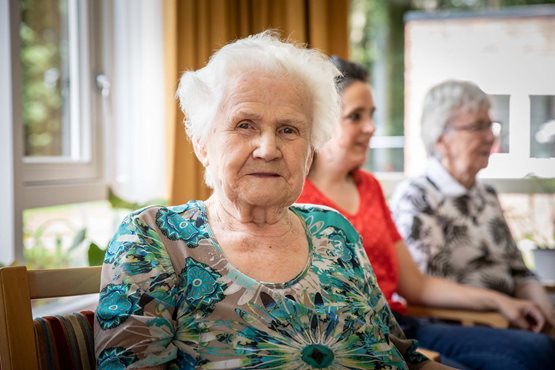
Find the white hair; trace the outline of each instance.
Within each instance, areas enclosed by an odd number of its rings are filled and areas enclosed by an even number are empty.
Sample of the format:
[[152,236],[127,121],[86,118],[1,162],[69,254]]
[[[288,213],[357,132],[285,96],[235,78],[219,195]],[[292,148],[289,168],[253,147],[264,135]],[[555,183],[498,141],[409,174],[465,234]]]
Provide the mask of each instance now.
[[196,71],[187,71],[182,75],[177,92],[181,107],[185,115],[185,128],[190,140],[205,143],[208,135],[214,123],[214,117],[222,101],[222,96],[226,83],[243,73],[255,73],[260,72],[285,73],[290,77],[297,79],[309,94],[313,107],[311,145],[316,149],[326,142],[331,136],[339,118],[339,99],[334,79],[341,74],[327,56],[318,51],[280,40],[271,30],[229,43],[213,54],[206,66]]
[[455,113],[461,109],[468,111],[475,112],[483,108],[489,109],[491,105],[488,95],[475,84],[469,81],[453,80],[448,80],[434,86],[429,90],[424,99],[421,121],[421,137],[428,155],[435,156],[435,145],[440,136],[444,133]]

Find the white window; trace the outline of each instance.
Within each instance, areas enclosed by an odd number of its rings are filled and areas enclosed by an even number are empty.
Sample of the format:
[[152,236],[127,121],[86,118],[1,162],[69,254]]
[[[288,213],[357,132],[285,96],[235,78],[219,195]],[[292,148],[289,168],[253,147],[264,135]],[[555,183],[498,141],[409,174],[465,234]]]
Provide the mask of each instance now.
[[20,80],[23,133],[23,153],[22,176],[23,188],[22,207],[27,208],[103,198],[106,189],[102,178],[101,121],[98,96],[94,90],[94,68],[98,68],[99,44],[95,37],[95,24],[93,2],[74,0],[59,0],[52,6],[38,0],[18,2],[20,19],[19,36],[19,49],[11,49],[18,54],[21,62]]
[[91,85],[93,80],[91,72],[95,62],[93,51],[98,49],[94,43],[91,18],[94,13],[91,1],[59,0],[54,5],[36,0],[21,2],[14,0],[1,0],[2,26],[0,33],[2,49],[1,54],[3,79],[0,105],[4,115],[1,139],[8,150],[4,151],[2,159],[2,180],[3,197],[9,197],[10,206],[1,214],[7,216],[6,223],[2,222],[3,235],[11,235],[0,256],[1,261],[21,260],[22,252],[21,231],[21,214],[23,209],[95,199],[105,196],[105,187],[102,177],[99,118],[96,114],[98,102]]
[[[151,0],[106,2],[87,0],[59,0],[46,3],[40,0],[0,0],[0,201],[3,206],[0,212],[0,234],[3,238],[0,254],[0,262],[23,261],[23,210],[106,199],[108,184],[126,199],[139,202],[154,198],[164,198],[166,193],[165,132],[163,104],[164,95],[163,44],[161,28],[161,2]],[[84,215],[83,219],[94,220],[98,215]],[[82,210],[91,208],[83,205]]]

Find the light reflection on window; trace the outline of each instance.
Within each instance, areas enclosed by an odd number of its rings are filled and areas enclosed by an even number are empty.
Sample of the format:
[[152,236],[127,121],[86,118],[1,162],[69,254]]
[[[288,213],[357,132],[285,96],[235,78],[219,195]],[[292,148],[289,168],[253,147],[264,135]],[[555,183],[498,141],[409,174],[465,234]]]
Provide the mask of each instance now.
[[530,157],[539,158],[555,158],[555,96],[541,95],[530,96]]

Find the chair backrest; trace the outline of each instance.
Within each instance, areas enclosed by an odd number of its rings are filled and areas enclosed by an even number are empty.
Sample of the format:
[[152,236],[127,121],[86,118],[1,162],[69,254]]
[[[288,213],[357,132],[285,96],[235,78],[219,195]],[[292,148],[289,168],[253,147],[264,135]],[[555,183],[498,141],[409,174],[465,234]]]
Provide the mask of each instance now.
[[[64,341],[60,356],[68,356],[67,364],[81,363],[83,369],[94,368],[94,364],[87,363],[94,360],[94,353],[91,359],[93,334],[91,329],[93,312],[78,313],[62,316],[39,318],[33,321],[31,303],[32,299],[65,297],[95,293],[99,293],[101,267],[90,267],[44,270],[27,270],[25,266],[0,268],[0,361],[2,370],[37,369],[44,368],[46,363],[52,360],[45,357],[53,354],[59,342]],[[80,353],[79,358],[68,360],[75,353]],[[54,368],[60,368],[57,364]],[[74,364],[70,368],[76,368]]]

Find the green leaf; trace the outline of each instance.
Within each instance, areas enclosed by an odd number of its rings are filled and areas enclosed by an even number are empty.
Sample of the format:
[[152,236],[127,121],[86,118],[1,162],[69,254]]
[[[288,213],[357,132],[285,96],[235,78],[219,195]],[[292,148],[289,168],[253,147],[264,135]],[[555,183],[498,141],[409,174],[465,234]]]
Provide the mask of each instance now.
[[142,203],[133,202],[125,200],[120,197],[113,192],[111,188],[108,188],[108,200],[112,208],[120,208],[134,210],[146,207],[152,205],[167,205],[167,200],[163,199],[152,199]]
[[141,205],[137,203],[127,201],[121,198],[114,193],[110,187],[108,190],[108,199],[110,203],[113,208],[121,208],[134,210],[142,207],[141,206]]
[[88,249],[88,260],[89,266],[95,266],[102,265],[106,251],[105,249],[101,249],[98,245],[93,242],[91,242]]
[[71,251],[78,247],[81,243],[85,240],[87,232],[87,228],[84,227],[77,231],[77,232],[74,236],[69,248],[68,247],[68,251]]

